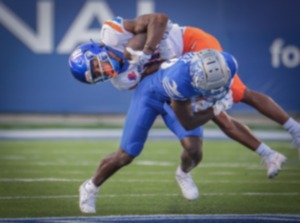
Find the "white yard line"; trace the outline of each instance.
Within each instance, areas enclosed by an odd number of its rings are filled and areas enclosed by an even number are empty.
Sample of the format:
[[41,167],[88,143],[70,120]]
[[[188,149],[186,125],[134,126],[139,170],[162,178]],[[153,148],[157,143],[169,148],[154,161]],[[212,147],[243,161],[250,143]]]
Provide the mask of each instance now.
[[[105,140],[120,139],[122,133],[122,129],[103,129],[99,130],[81,129],[40,129],[36,130],[28,129],[29,130],[23,129],[25,130],[0,130],[0,139],[3,140],[54,140],[75,139],[79,140],[82,139]],[[253,131],[254,134],[263,140],[290,141],[292,140],[290,135],[286,132],[282,131]],[[177,139],[174,135],[170,130],[164,129],[152,129],[149,134],[149,140],[162,139]],[[228,138],[224,133],[217,129],[208,129],[204,131],[204,138],[207,140],[213,139],[214,140],[227,140]]]
[[[161,172],[153,171],[124,171],[123,170],[122,175],[130,175],[131,177],[135,175],[167,175],[171,175],[175,173],[174,171],[159,171]],[[12,174],[12,173],[33,174],[43,174],[46,172],[42,170],[0,170],[0,173],[5,174],[3,173],[8,173]],[[235,171],[213,171],[211,172],[206,172],[206,175],[214,175],[218,176],[231,175],[240,175],[240,173]],[[65,170],[63,171],[55,171],[55,174],[65,175],[69,175],[71,174],[73,175],[84,174],[87,172],[85,171],[79,171]],[[294,168],[296,169],[288,169],[290,170],[294,170],[299,172],[289,172],[285,171],[284,174],[286,176],[300,176],[299,168]],[[265,172],[250,172],[252,173],[247,173],[247,175],[255,176],[265,174]]]
[[[265,181],[261,180],[234,180],[236,181],[228,180],[219,180],[215,179],[217,180],[196,180],[197,183],[204,184],[228,184],[232,183],[237,184],[300,184],[300,180],[278,181],[270,180],[266,179]],[[82,182],[85,180],[83,179],[79,179],[59,178],[0,178],[0,182]],[[175,179],[170,180],[166,179],[139,179],[141,178],[134,179],[130,178],[132,179],[111,179],[110,182],[125,183],[146,183],[144,182],[153,183],[171,183],[175,182]]]
[[[247,192],[235,193],[227,192],[219,192],[215,193],[201,193],[200,196],[299,196],[300,192]],[[0,196],[0,200],[11,200],[32,199],[72,199],[80,197],[77,195],[53,195],[45,196],[47,195],[43,195],[39,196]],[[130,197],[170,197],[183,196],[179,193],[175,193],[173,194],[101,194],[100,197],[105,198],[111,198]]]

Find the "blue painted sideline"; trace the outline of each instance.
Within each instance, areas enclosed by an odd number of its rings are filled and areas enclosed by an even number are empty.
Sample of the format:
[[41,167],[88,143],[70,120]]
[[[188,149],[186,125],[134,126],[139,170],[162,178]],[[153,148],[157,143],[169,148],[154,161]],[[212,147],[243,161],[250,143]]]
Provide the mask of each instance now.
[[4,222],[27,223],[31,222],[33,223],[42,222],[47,223],[51,222],[51,223],[80,222],[94,223],[97,222],[113,222],[130,223],[134,222],[149,223],[177,223],[181,222],[188,223],[276,223],[280,223],[284,222],[291,223],[300,223],[300,215],[284,214],[257,214],[249,215],[251,214],[243,215],[232,214],[210,215],[203,214],[205,215],[190,214],[184,215],[135,215],[113,216],[98,216],[62,217],[52,217],[30,218],[10,218],[0,219],[0,222]]

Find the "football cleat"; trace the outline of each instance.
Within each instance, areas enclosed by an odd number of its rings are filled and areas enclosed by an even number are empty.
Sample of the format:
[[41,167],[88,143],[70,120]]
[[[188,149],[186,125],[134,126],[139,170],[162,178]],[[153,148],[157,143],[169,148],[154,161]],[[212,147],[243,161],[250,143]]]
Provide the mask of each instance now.
[[275,152],[269,156],[268,157],[264,159],[264,163],[267,168],[267,174],[268,178],[272,179],[273,178],[277,176],[281,169],[281,166],[286,162],[287,158],[283,155],[277,152]]
[[92,180],[87,180],[81,185],[79,191],[80,195],[79,196],[80,199],[79,204],[80,209],[82,213],[96,213],[96,198],[99,191],[99,188],[96,187],[91,181]]
[[176,179],[181,189],[183,195],[186,199],[190,200],[194,200],[198,199],[199,195],[198,189],[189,173],[185,173],[182,171],[180,165],[177,169],[176,174]]

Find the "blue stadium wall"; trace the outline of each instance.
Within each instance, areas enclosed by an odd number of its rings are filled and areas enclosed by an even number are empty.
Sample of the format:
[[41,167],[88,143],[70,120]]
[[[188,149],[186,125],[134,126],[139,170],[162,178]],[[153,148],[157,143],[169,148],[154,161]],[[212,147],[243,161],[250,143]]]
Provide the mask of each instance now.
[[[160,12],[168,14],[173,22],[186,25],[199,27],[216,36],[222,44],[225,50],[235,55],[239,62],[239,75],[249,88],[268,94],[289,112],[300,112],[300,0],[163,0],[69,0],[0,0],[0,70],[0,113],[104,113],[126,113],[132,92],[120,92],[113,88],[110,82],[93,86],[86,85],[78,82],[71,76],[67,63],[69,53],[78,44],[91,38],[97,40],[100,28],[104,20],[117,16],[132,18],[145,13]],[[256,112],[249,107],[244,105],[238,105],[233,107],[233,112]]]

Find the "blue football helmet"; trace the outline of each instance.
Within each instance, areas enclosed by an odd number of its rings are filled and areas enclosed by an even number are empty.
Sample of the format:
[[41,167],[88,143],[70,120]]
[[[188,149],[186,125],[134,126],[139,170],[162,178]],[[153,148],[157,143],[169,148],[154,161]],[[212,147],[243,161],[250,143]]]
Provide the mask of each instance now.
[[192,84],[195,90],[198,91],[202,98],[208,101],[213,103],[218,100],[222,99],[227,93],[231,84],[232,80],[234,76],[237,71],[237,62],[233,56],[228,53],[224,52],[220,52],[216,50],[210,49],[206,49],[196,53],[192,59],[190,67],[190,74],[192,78]]
[[113,77],[117,76],[121,69],[121,65],[119,61],[111,56],[110,51],[112,51],[122,60],[124,56],[109,47],[91,41],[91,42],[83,44],[79,46],[74,50],[69,58],[69,66],[72,73],[75,78],[80,81],[85,83],[92,84],[108,80]]

